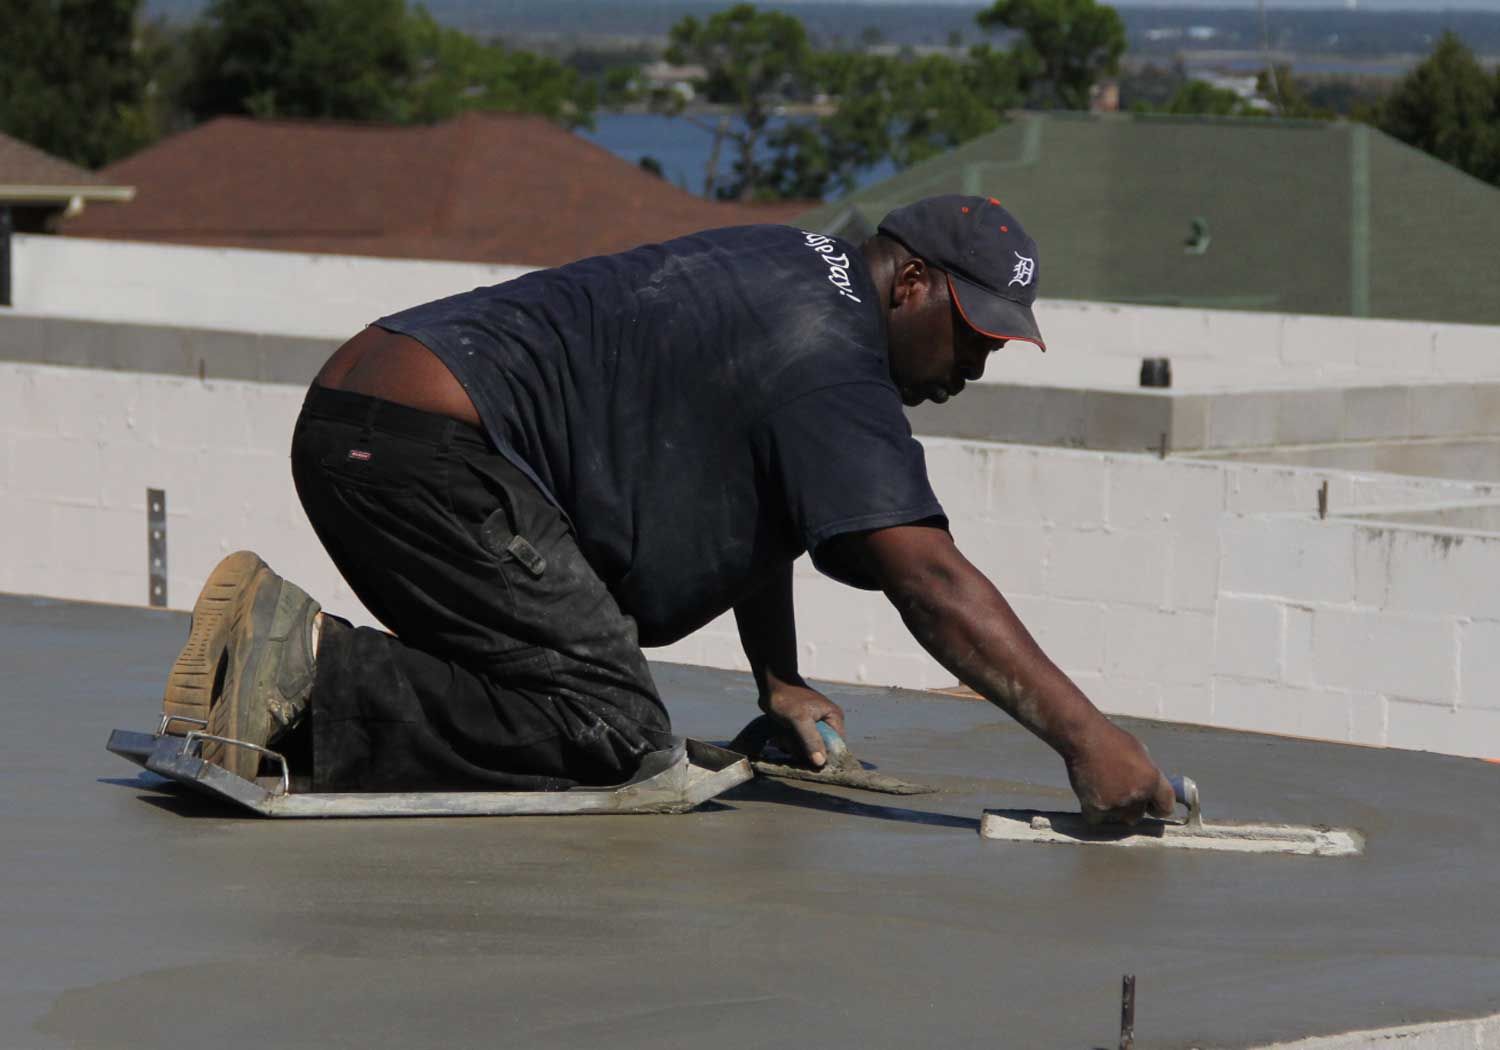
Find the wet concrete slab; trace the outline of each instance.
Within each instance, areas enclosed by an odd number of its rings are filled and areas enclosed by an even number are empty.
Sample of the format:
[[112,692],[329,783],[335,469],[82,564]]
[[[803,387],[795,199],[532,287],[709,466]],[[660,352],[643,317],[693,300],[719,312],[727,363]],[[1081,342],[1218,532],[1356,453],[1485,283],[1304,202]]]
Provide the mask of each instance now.
[[[851,746],[887,772],[941,786],[941,794],[903,798],[758,781],[689,816],[270,822],[152,789],[152,779],[102,749],[111,727],[151,728],[164,672],[187,628],[185,615],[0,596],[0,1044],[9,1047],[526,1047],[1113,1047],[1118,1039],[1120,975],[1138,975],[1137,1047],[1245,1047],[1312,1035],[1500,1011],[1500,767],[1468,760],[1132,722],[1167,768],[1198,778],[1209,818],[1339,823],[1365,831],[1369,850],[1363,859],[1260,857],[994,843],[976,833],[983,807],[1071,807],[1061,763],[983,703],[866,687],[828,687],[848,712]],[[756,712],[746,676],[659,664],[658,680],[682,732],[724,741]]]

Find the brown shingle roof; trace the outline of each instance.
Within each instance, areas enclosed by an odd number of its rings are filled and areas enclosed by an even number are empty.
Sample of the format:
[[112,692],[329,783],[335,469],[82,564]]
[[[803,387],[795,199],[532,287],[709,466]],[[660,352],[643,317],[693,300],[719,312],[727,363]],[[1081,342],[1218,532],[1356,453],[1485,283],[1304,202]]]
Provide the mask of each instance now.
[[90,211],[64,227],[68,234],[178,243],[541,265],[553,265],[705,228],[756,222],[786,222],[807,209],[805,204],[743,206],[699,199],[539,117],[471,113],[437,126],[399,126],[220,118],[163,141],[105,170],[108,177],[138,186],[135,203],[103,213]]
[[79,195],[79,191],[95,190],[99,192],[80,195],[119,198],[124,188],[106,176],[94,173],[51,155],[27,143],[0,133],[0,196],[11,197],[12,191],[26,190],[28,198],[55,188],[60,198]]

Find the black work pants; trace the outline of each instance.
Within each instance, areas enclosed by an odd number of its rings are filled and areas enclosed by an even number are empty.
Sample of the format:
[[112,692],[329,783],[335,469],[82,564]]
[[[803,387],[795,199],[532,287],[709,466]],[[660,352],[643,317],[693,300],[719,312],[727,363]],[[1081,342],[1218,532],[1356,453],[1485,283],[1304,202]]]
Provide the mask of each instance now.
[[584,559],[564,515],[481,432],[458,421],[361,395],[314,387],[305,401],[291,444],[296,489],[313,528],[356,596],[393,634],[326,618],[316,661],[310,716],[315,791],[542,789],[621,782],[633,775],[643,754],[667,744],[670,724],[637,641],[637,630]]

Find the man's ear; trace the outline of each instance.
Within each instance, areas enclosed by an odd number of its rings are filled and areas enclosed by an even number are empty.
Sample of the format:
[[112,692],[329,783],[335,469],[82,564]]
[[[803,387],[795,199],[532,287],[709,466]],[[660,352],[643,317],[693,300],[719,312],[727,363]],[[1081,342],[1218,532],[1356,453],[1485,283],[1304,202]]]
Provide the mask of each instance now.
[[925,292],[928,281],[928,268],[922,259],[915,257],[909,257],[897,265],[892,286],[892,306],[900,306],[914,294]]

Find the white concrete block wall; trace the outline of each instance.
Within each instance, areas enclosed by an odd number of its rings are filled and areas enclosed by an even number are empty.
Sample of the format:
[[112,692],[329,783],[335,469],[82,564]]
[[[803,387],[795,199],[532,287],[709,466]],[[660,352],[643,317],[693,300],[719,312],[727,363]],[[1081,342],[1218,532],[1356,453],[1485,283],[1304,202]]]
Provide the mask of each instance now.
[[[1219,723],[1364,743],[1381,743],[1500,759],[1500,705],[1494,688],[1500,681],[1500,612],[1491,582],[1500,578],[1500,535],[1425,531],[1352,519],[1319,521],[1301,514],[1242,517],[1227,527],[1214,672],[1214,713]],[[1296,726],[1283,726],[1282,710],[1298,712]]]
[[1434,352],[1433,363],[1435,372],[1441,377],[1465,377],[1475,375],[1477,371],[1492,368],[1495,357],[1500,353],[1500,333],[1492,326],[1446,325],[1437,329],[1434,334]]
[[[1489,726],[1500,713],[1493,686],[1500,677],[1500,649],[1494,592],[1477,581],[1500,579],[1500,538],[1476,535],[1457,544],[1407,529],[1314,515],[1317,493],[1326,480],[1335,509],[1423,505],[1493,495],[1492,486],[1262,465],[1229,464],[925,439],[933,483],[949,509],[958,546],[1000,586],[1044,648],[1107,711],[1364,744],[1423,747],[1459,754],[1500,757],[1500,735]],[[902,632],[872,633],[866,608],[884,601],[799,573],[797,597],[802,634],[816,654],[808,672],[834,679],[867,681],[877,667],[891,684],[925,687],[946,677]]]
[[1237,389],[1308,385],[1329,381],[1435,380],[1500,376],[1500,327],[1375,319],[1139,306],[1045,298],[1036,306],[1039,323],[1048,340],[1049,353],[1043,356],[1018,347],[991,366],[985,381],[1024,382],[1135,387],[1141,358],[1164,355],[1172,360],[1174,386],[1185,389]]
[[1351,1032],[1267,1045],[1255,1050],[1396,1050],[1500,1050],[1500,1014],[1482,1018],[1409,1025],[1392,1028]]
[[532,268],[504,263],[484,264],[186,246],[20,234],[13,241],[13,303],[24,311],[77,318],[337,338],[350,336],[377,317],[413,305],[517,277]]
[[[1496,497],[1491,485],[924,438],[934,485],[949,510],[959,546],[1002,588],[1043,646],[1106,711],[1225,726],[1500,758],[1500,598],[1500,536],[1441,534],[1379,524],[1379,510]],[[323,553],[295,502],[287,462],[288,437],[303,393],[299,387],[43,365],[0,364],[0,516],[12,553],[0,562],[0,590],[141,605],[146,601],[145,490],[156,486],[168,492],[169,604],[187,609],[207,571],[225,552],[251,546],[338,612],[370,623]],[[953,677],[922,652],[881,595],[849,589],[817,574],[803,558],[794,571],[805,673],[827,679],[927,688],[952,685]],[[654,657],[744,668],[732,617],[725,616]],[[1369,509],[1369,519],[1315,518],[1316,495],[1325,480],[1335,515]]]
[[[497,261],[494,265],[185,246],[65,237],[19,235],[14,238],[14,301],[20,310],[68,317],[337,338],[347,336],[377,316],[414,304],[516,277],[528,268]],[[1175,386],[1187,389],[1306,385],[1337,378],[1365,381],[1500,378],[1500,327],[1127,305],[1044,299],[1036,309],[1052,352],[1044,355],[1017,344],[990,369],[986,380],[1135,388],[1143,356],[1172,357]]]
[[167,496],[169,606],[189,609],[205,576],[222,555],[245,546],[257,550],[279,571],[303,584],[330,608],[363,623],[373,623],[334,570],[302,516],[291,481],[287,459],[290,434],[304,392],[294,387],[86,369],[0,363],[0,441],[7,467],[0,475],[0,517],[11,551],[0,563],[0,589],[11,592],[129,604],[147,604],[146,489],[163,488]]

